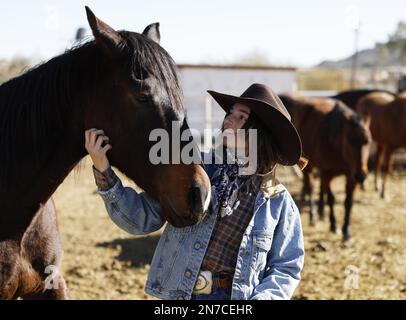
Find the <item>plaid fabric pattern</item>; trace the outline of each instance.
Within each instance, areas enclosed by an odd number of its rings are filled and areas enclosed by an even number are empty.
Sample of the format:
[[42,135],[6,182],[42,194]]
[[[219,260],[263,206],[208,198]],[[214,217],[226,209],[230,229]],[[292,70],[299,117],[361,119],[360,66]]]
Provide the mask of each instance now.
[[240,202],[238,206],[231,215],[226,216],[217,220],[204,258],[201,266],[201,270],[209,270],[215,274],[227,274],[231,276],[234,274],[235,265],[242,237],[253,215],[255,200],[260,188],[261,176],[252,176],[250,177],[239,177],[237,182],[240,186],[237,198]]
[[117,181],[118,178],[114,172],[110,167],[104,171],[102,173],[98,170],[93,166],[92,165],[95,182],[99,190],[104,191],[108,190],[114,186]]

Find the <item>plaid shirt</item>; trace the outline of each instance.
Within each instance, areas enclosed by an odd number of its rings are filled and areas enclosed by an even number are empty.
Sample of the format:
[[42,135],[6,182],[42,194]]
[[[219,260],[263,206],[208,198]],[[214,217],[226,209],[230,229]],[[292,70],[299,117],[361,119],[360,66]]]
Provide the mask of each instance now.
[[217,220],[204,258],[201,266],[201,270],[209,270],[215,274],[224,274],[232,276],[234,273],[237,256],[243,235],[253,215],[255,200],[260,188],[261,176],[252,176],[250,177],[239,177],[238,182],[240,185],[237,198],[240,202],[238,206],[231,215],[221,218]]

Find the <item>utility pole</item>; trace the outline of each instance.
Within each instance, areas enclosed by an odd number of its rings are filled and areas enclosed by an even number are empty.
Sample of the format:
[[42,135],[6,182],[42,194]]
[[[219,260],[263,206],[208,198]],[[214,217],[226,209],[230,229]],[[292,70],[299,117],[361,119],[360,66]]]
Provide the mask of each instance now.
[[360,31],[359,24],[354,28],[354,53],[352,57],[351,76],[351,80],[350,85],[351,89],[354,89],[356,84],[357,69],[358,57],[358,51],[359,33],[359,29]]
[[86,31],[83,27],[79,27],[76,32],[75,39],[76,42],[78,42],[82,40],[85,36]]
[[212,141],[213,137],[212,126],[212,98],[207,94],[206,93],[205,102],[205,115],[204,136],[204,151],[206,152],[212,148]]
[[347,27],[354,31],[354,53],[351,60],[351,71],[350,86],[352,89],[355,88],[358,64],[358,48],[360,28],[361,23],[360,22],[360,16],[358,7],[354,5],[346,6],[346,21]]

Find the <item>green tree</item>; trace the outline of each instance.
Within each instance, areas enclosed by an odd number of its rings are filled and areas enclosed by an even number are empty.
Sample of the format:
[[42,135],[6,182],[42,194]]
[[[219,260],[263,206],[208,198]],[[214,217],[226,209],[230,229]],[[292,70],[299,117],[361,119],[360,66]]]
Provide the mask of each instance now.
[[390,34],[387,43],[377,43],[376,46],[383,55],[388,56],[391,52],[395,52],[397,56],[398,56],[402,63],[406,63],[406,22],[400,21],[398,24],[396,29],[393,34]]
[[298,75],[298,84],[299,90],[335,90],[340,91],[350,89],[349,78],[350,75],[348,70],[333,70],[322,68],[313,68],[311,69],[299,70]]

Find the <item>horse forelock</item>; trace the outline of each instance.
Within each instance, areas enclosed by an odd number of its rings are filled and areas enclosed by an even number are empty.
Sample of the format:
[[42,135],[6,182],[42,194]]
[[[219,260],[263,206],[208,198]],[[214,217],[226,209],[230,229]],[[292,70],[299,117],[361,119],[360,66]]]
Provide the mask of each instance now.
[[126,40],[127,45],[126,49],[130,57],[130,64],[131,70],[137,79],[143,80],[148,76],[152,76],[157,80],[159,84],[165,91],[171,103],[171,107],[176,111],[184,113],[185,111],[182,101],[182,92],[178,75],[177,66],[167,51],[158,44],[141,34],[125,31],[120,31],[120,35]]

